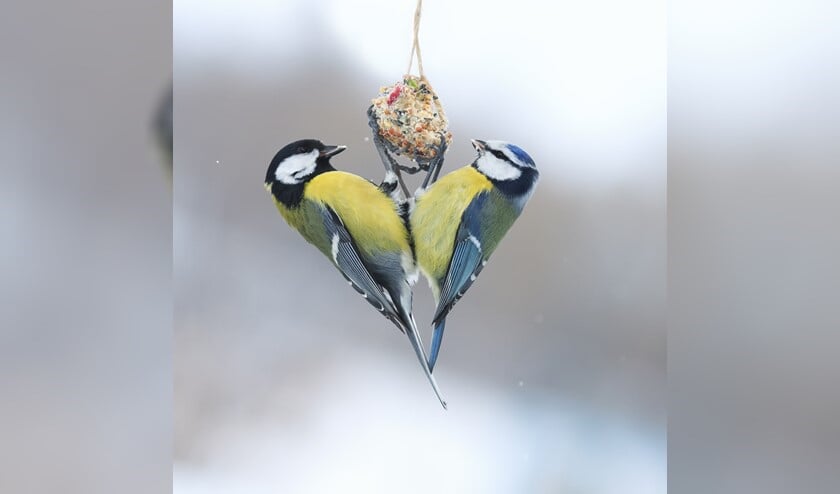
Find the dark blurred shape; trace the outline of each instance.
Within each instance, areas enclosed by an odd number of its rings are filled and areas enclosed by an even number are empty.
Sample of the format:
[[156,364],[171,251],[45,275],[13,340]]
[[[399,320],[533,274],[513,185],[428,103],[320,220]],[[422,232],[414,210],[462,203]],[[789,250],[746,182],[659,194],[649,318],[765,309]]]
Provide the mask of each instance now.
[[171,191],[160,171],[159,159],[149,128],[149,116],[158,103],[160,90],[171,78],[171,1],[120,2],[87,0],[69,3],[36,1],[5,4],[0,19],[2,70],[0,77],[0,136],[5,176],[0,181],[3,274],[0,286],[0,487],[0,493],[139,494],[170,492],[171,483],[171,252],[172,238]]
[[153,122],[153,131],[159,148],[162,154],[162,160],[171,181],[172,178],[173,156],[173,88],[170,82],[168,89],[164,92],[156,109]]

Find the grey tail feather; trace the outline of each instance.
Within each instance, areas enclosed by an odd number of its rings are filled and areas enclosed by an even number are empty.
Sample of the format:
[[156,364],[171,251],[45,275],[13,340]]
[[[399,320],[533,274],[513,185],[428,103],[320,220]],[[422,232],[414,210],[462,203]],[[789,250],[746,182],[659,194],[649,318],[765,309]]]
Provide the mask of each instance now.
[[401,325],[403,326],[404,332],[407,336],[428,379],[443,408],[447,410],[447,405],[441,394],[435,379],[429,368],[426,354],[413,315],[411,314],[412,298],[412,291],[406,283],[395,304]]
[[415,323],[413,319],[409,315],[409,325],[406,329],[406,333],[426,375],[431,385],[443,408],[447,410],[447,405],[442,396],[435,379],[431,372],[427,362],[427,358]]
[[430,349],[430,354],[428,364],[430,371],[433,371],[437,360],[441,345],[446,322],[446,317],[443,317],[437,322],[435,324],[432,341]]

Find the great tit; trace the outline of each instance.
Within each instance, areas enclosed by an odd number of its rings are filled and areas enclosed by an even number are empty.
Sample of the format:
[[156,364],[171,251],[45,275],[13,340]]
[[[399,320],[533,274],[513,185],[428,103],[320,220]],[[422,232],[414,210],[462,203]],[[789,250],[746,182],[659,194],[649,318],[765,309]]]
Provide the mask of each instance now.
[[[428,281],[437,304],[433,319],[434,332],[430,353],[429,368],[433,370],[440,349],[447,316],[454,305],[474,282],[503,237],[515,221],[534,192],[539,176],[534,162],[527,153],[515,145],[500,141],[471,140],[478,154],[472,164],[447,174],[427,188],[418,191],[410,218],[410,224],[418,266]],[[435,175],[440,170],[430,170]]]
[[417,278],[407,221],[399,214],[399,206],[386,194],[396,183],[385,183],[383,189],[357,175],[335,170],[330,163],[330,158],[344,150],[346,146],[328,146],[317,140],[307,139],[291,143],[279,150],[270,163],[265,180],[265,187],[271,193],[277,208],[287,223],[331,260],[351,286],[407,336],[442,406],[446,405],[428,366],[425,352],[411,311],[412,297],[411,283]]

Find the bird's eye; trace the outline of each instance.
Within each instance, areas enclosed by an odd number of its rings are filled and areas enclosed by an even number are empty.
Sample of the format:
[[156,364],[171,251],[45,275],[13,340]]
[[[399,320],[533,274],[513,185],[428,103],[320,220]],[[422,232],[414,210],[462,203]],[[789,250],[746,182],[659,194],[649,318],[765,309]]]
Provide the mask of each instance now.
[[504,153],[500,151],[493,149],[489,150],[494,156],[500,160],[505,161],[510,161]]
[[297,152],[299,153],[303,153],[305,152],[305,148],[302,146],[301,146],[297,148]]

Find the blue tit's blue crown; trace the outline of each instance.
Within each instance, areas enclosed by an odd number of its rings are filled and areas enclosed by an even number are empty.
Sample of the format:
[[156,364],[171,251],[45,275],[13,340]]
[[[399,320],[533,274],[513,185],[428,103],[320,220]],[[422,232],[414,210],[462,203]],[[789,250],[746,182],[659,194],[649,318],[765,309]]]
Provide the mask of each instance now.
[[517,146],[513,144],[507,144],[508,149],[522,162],[534,167],[536,166],[533,160],[524,150]]
[[486,141],[474,140],[474,145],[478,151],[478,155],[472,166],[489,179],[495,187],[510,197],[525,198],[530,195],[539,175],[533,159],[523,150],[517,146],[504,141],[496,140],[490,140]]

